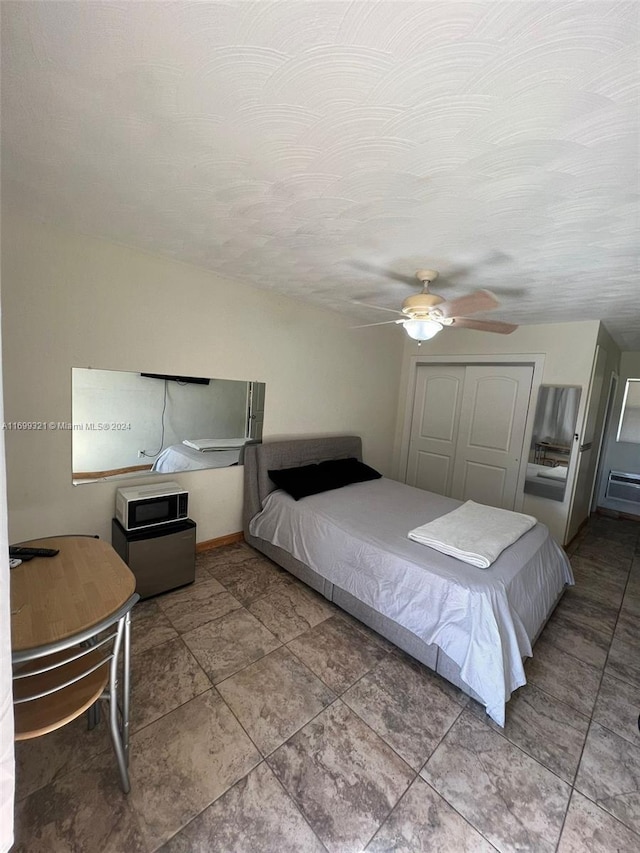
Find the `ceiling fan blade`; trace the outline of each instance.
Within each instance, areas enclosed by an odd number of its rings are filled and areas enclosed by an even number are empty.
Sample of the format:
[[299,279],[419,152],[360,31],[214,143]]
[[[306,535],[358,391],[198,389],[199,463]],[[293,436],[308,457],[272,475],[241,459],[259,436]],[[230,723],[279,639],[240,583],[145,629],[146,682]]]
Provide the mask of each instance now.
[[354,268],[364,272],[373,273],[382,277],[403,283],[415,289],[416,285],[415,276],[404,275],[393,270],[382,266],[366,262],[355,261],[350,264]]
[[367,324],[354,326],[349,327],[353,329],[365,328],[382,325],[391,324],[396,324],[404,322],[403,320],[390,320],[388,321],[384,321],[376,323]]
[[491,310],[499,306],[499,302],[493,293],[487,290],[479,290],[457,299],[440,303],[437,307],[444,317],[448,319],[463,314],[476,313]]
[[395,309],[391,309],[356,300],[348,300],[353,304],[359,305],[378,310],[385,311],[397,314],[403,313]]
[[450,327],[459,328],[465,328],[502,334],[510,334],[518,328],[518,325],[497,321],[468,319],[463,317],[454,317]]

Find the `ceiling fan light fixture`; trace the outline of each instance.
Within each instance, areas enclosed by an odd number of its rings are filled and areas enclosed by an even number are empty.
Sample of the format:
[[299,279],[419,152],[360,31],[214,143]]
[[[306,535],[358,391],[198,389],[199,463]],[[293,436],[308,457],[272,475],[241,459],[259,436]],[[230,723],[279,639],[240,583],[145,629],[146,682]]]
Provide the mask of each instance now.
[[413,319],[409,319],[404,321],[402,325],[409,336],[413,339],[419,341],[424,341],[432,338],[443,329],[443,325],[439,322],[433,320]]

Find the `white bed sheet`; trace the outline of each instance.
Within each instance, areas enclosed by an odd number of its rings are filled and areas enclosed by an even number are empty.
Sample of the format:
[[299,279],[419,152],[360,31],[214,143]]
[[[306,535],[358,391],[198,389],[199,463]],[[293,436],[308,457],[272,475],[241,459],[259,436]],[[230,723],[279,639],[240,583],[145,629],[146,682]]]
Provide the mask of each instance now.
[[172,473],[184,471],[228,467],[239,463],[241,448],[227,450],[203,452],[180,444],[168,447],[160,453],[153,466],[152,471],[162,473]]
[[522,658],[532,654],[531,641],[565,585],[574,583],[569,562],[544,525],[538,524],[504,551],[488,569],[479,569],[407,539],[408,531],[457,508],[461,502],[382,478],[309,497],[297,502],[280,489],[267,496],[262,511],[250,523],[251,534],[277,545],[353,596],[413,632],[428,644],[435,643],[459,665],[461,677],[484,700],[487,712],[499,725],[504,726],[505,704],[513,690],[526,683]]

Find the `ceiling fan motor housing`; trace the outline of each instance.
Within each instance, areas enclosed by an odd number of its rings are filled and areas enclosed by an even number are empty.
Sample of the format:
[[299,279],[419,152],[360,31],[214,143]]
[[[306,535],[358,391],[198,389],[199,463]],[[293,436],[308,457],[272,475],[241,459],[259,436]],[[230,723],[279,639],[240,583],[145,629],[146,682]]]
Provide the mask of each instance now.
[[423,292],[423,293],[413,295],[406,298],[402,304],[402,313],[413,315],[419,313],[427,313],[436,306],[445,301],[442,297],[432,294]]

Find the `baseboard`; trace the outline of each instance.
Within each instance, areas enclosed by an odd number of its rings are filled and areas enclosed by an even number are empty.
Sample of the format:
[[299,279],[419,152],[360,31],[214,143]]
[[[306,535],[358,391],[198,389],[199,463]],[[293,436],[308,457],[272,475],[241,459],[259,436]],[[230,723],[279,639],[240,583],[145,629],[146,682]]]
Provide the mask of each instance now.
[[243,541],[244,539],[244,535],[242,531],[234,533],[228,534],[217,538],[203,541],[196,544],[196,553],[202,552]]
[[606,508],[597,506],[595,514],[603,517],[640,522],[640,515],[636,515]]

